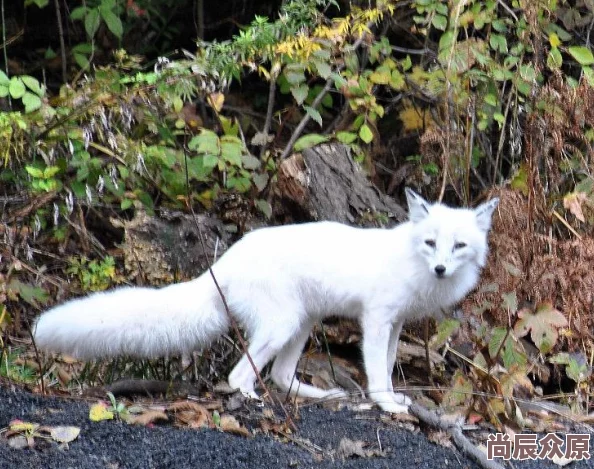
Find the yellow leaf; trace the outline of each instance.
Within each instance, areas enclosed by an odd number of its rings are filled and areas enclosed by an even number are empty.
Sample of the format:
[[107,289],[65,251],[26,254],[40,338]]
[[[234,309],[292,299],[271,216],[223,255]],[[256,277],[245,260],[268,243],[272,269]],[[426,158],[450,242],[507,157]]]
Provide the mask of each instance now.
[[27,422],[24,422],[19,420],[15,420],[11,422],[10,422],[9,426],[10,430],[17,432],[28,432],[30,433],[36,430],[39,426],[39,424]]
[[114,418],[113,412],[109,411],[107,404],[101,402],[91,406],[90,410],[89,415],[90,420],[96,422],[106,420],[110,420]]
[[555,33],[551,33],[549,36],[549,42],[551,46],[551,47],[555,48],[559,46],[561,43],[561,42],[557,34]]
[[209,103],[214,110],[218,113],[221,111],[225,98],[224,94],[220,93],[213,93],[208,96]]

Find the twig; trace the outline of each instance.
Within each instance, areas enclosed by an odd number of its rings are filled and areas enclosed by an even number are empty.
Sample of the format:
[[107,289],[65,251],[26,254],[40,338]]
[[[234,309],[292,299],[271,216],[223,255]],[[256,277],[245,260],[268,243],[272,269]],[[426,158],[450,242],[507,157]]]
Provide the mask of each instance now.
[[451,435],[454,442],[458,449],[472,459],[484,469],[505,469],[502,465],[493,460],[489,460],[485,454],[468,440],[468,438],[464,435],[460,426],[443,420],[435,413],[415,403],[409,406],[409,411],[421,421],[427,425],[444,431]]
[[267,147],[268,143],[268,136],[270,129],[273,115],[275,100],[276,85],[276,81],[278,74],[277,67],[273,66],[271,69],[270,76],[270,82],[268,98],[268,103],[267,110],[264,127],[262,131],[263,141],[260,152],[260,160],[264,157]]
[[[310,116],[306,113],[291,136],[281,155],[281,160],[286,159],[290,154],[295,143],[310,120]],[[316,109],[332,86],[334,79],[332,77],[328,78],[324,87],[316,97],[312,103],[310,108]],[[352,47],[354,51],[362,44],[365,34],[362,34],[355,42]],[[346,65],[342,65],[336,70],[338,71],[342,70]],[[367,28],[371,27],[372,22],[367,24]]]
[[[273,398],[262,378],[260,373],[253,360],[243,337],[237,323],[232,315],[225,296],[220,286],[212,269],[212,265],[206,254],[207,252],[204,236],[192,204],[190,200],[190,191],[188,165],[187,150],[187,146],[184,141],[184,155],[187,198],[187,204],[191,212],[195,224],[197,228],[199,240],[208,266],[208,270],[223,304],[227,317],[232,328],[236,334],[242,349],[246,356],[254,372],[258,382],[273,403],[275,403]],[[288,425],[295,431],[296,427],[289,413],[284,406],[281,401],[275,402],[283,411],[286,417]]]
[[63,25],[62,22],[61,12],[59,0],[55,0],[56,17],[57,21],[58,30],[60,46],[62,66],[62,79],[63,83],[67,83],[67,59],[65,46]]
[[433,384],[432,373],[431,361],[430,357],[429,338],[429,319],[427,316],[424,320],[424,336],[425,354],[427,371],[430,383]]
[[[290,154],[292,150],[295,143],[300,136],[310,119],[310,115],[306,113],[291,136],[281,156],[281,160],[286,159]],[[326,82],[324,87],[312,103],[311,108],[316,109],[332,86],[334,80],[330,77]]]

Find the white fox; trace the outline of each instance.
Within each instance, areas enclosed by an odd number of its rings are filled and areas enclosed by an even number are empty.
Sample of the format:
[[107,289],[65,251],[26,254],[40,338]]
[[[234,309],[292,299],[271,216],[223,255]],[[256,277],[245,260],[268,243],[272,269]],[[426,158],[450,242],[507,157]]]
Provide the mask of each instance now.
[[[323,390],[294,379],[296,367],[303,348],[315,323],[329,316],[356,318],[360,321],[363,337],[362,347],[370,397],[386,412],[406,412],[411,399],[393,391],[392,378],[398,339],[405,320],[430,315],[457,303],[476,285],[488,251],[487,236],[498,199],[493,199],[474,209],[454,209],[441,204],[430,204],[410,189],[406,189],[410,220],[392,229],[362,229],[331,222],[319,222],[259,229],[246,235],[229,249],[212,268],[227,301],[231,314],[244,329],[249,339],[249,352],[258,371],[272,360],[271,378],[280,389],[302,397],[321,398],[346,396],[343,390]],[[151,357],[190,352],[204,348],[228,330],[229,320],[211,275],[207,272],[194,280],[157,289],[128,287],[69,301],[44,313],[35,324],[34,339],[39,348],[67,353],[82,359],[91,359],[120,355]],[[229,375],[229,385],[254,396],[255,373],[244,355]]]

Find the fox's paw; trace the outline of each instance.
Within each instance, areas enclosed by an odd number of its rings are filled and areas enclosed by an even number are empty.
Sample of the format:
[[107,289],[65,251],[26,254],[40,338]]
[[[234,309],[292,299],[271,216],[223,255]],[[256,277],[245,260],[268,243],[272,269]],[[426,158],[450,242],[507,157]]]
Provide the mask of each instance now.
[[[373,395],[373,399],[382,410],[393,413],[408,413],[408,403],[410,403],[410,399],[405,396],[401,394],[396,394],[392,392],[381,392]],[[398,398],[400,402],[397,401]]]
[[381,402],[383,403],[378,403],[379,407],[384,411],[394,413],[408,413],[408,405],[404,405],[398,404],[394,402]]
[[411,399],[405,395],[401,393],[393,393],[393,399],[396,404],[407,406],[410,406],[412,403]]

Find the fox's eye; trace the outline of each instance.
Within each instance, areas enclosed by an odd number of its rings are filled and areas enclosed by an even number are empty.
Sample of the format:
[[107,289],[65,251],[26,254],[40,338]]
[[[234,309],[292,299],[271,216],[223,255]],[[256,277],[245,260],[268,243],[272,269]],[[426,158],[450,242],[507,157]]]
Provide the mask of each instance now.
[[429,240],[425,240],[425,244],[430,247],[434,248],[436,245],[435,241],[431,239],[427,239]]
[[454,249],[461,249],[467,246],[467,244],[463,242],[458,242],[454,244]]

